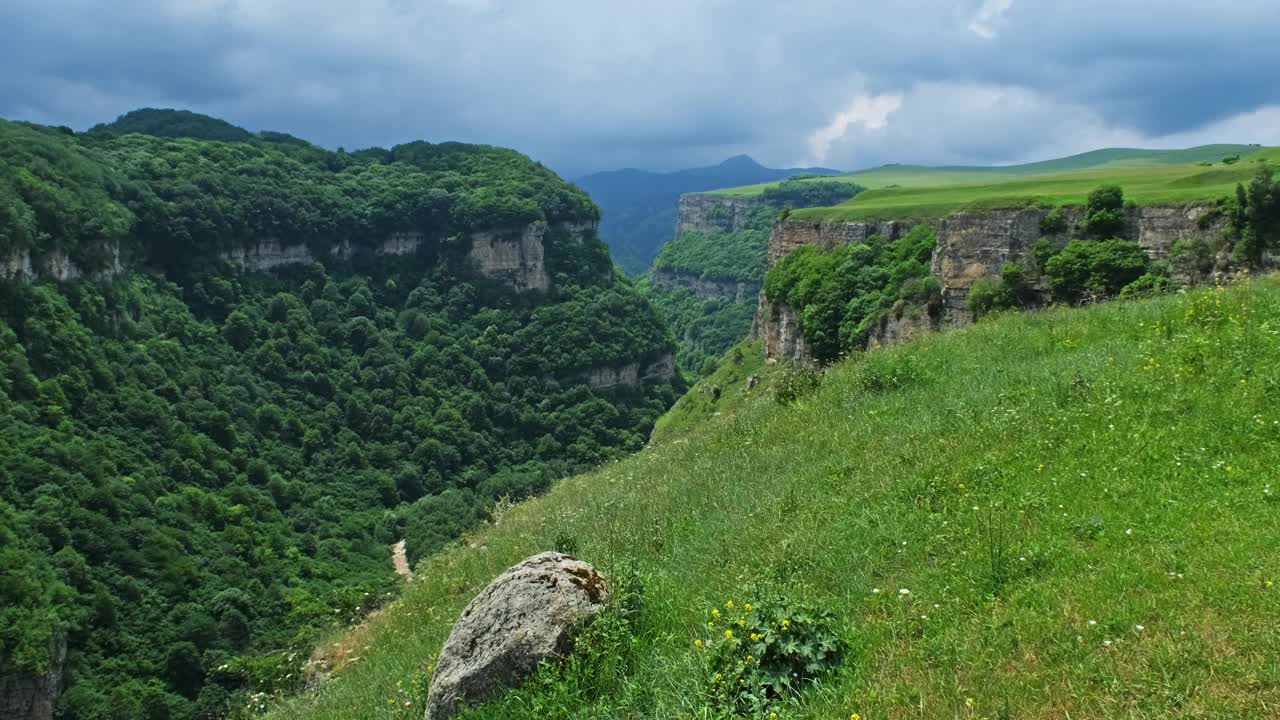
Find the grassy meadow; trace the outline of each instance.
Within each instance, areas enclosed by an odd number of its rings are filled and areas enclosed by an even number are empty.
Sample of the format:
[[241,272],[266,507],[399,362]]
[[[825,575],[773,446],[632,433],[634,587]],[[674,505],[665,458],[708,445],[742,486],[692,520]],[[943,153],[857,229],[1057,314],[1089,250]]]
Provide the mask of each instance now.
[[[1251,146],[1218,145],[1175,151],[1102,150],[1068,158],[1018,166],[983,168],[953,167],[888,166],[844,176],[869,188],[848,202],[831,208],[810,208],[793,211],[793,217],[835,221],[874,219],[935,219],[960,210],[1083,204],[1088,192],[1105,183],[1123,186],[1126,198],[1140,204],[1175,203],[1207,200],[1232,195],[1237,183],[1249,181],[1259,161],[1280,166],[1280,148],[1259,148]],[[761,193],[768,184],[718,191],[726,194],[749,195]],[[1224,164],[1223,159],[1239,155],[1239,161]]]
[[589,683],[549,680],[468,714],[480,718],[727,718],[711,698],[710,654],[721,630],[706,627],[712,610],[777,594],[830,612],[847,651],[839,667],[775,710],[779,718],[874,719],[939,718],[1275,718],[1280,704],[1280,423],[1280,280],[1264,278],[1228,288],[1209,288],[1157,299],[1006,315],[896,348],[858,355],[830,368],[815,391],[786,406],[760,390],[723,396],[719,408],[661,426],[653,447],[595,472],[561,481],[548,495],[501,510],[482,531],[419,564],[405,594],[359,632],[337,640],[345,651],[334,675],[318,692],[284,702],[267,715],[274,720],[419,719],[434,657],[466,602],[502,570],[538,551],[566,546],[616,579],[634,570],[643,588],[631,636],[608,647],[612,662]]

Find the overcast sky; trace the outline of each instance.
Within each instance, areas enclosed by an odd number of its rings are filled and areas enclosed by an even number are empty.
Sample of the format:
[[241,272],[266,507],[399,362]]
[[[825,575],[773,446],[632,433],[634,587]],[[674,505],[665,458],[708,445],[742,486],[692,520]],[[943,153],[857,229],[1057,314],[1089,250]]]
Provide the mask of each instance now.
[[249,128],[287,131],[328,147],[386,145],[417,139],[483,142],[514,147],[568,175],[623,166],[669,169],[701,165],[743,152],[773,166],[822,165],[851,170],[885,163],[994,164],[1041,159],[1108,146],[1176,147],[1213,142],[1280,144],[1280,0],[788,0],[360,0],[97,0],[4,0],[0,5],[0,116],[83,129],[137,107],[180,107],[211,114]]

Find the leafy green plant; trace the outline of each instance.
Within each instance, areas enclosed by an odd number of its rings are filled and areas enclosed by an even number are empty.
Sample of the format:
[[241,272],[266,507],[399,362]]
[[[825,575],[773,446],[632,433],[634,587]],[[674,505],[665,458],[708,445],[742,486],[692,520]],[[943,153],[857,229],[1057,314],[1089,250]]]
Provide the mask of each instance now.
[[712,608],[707,617],[707,639],[698,641],[695,646],[706,655],[708,692],[714,705],[736,714],[764,716],[799,698],[805,688],[840,667],[844,659],[846,646],[835,631],[835,617],[829,610],[789,600],[780,596],[767,596],[754,602],[726,600],[722,608]]
[[793,364],[776,377],[773,387],[775,400],[779,404],[791,404],[813,393],[818,388],[822,375],[813,367],[803,364]]
[[1120,293],[1120,297],[1128,299],[1146,297],[1166,292],[1171,289],[1172,283],[1167,275],[1156,273],[1148,272],[1124,287]]
[[1150,260],[1136,242],[1117,239],[1092,241],[1088,240],[1072,240],[1061,251],[1046,262],[1044,272],[1050,280],[1055,295],[1060,301],[1077,302],[1092,297],[1107,297],[1116,295],[1122,288],[1138,279],[1147,271]]
[[1125,225],[1124,202],[1123,188],[1116,185],[1104,185],[1089,193],[1085,208],[1084,230],[1087,235],[1093,238],[1106,238],[1117,237],[1123,234]]
[[1069,228],[1069,223],[1065,213],[1061,206],[1053,209],[1042,218],[1040,225],[1041,233],[1045,235],[1054,235],[1065,233]]

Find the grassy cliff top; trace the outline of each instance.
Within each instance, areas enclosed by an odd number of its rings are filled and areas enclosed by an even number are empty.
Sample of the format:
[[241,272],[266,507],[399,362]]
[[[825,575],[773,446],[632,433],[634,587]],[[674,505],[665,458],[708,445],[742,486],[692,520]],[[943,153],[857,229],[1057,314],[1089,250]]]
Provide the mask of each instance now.
[[644,586],[631,656],[588,691],[526,693],[478,717],[719,717],[706,705],[708,622],[710,609],[751,601],[762,588],[829,609],[850,652],[840,671],[812,689],[784,717],[799,718],[1116,717],[1264,718],[1280,703],[1279,555],[1263,551],[1280,543],[1280,505],[1274,470],[1280,463],[1280,417],[1275,400],[1280,381],[1280,282],[1268,279],[1226,289],[1004,317],[893,349],[861,355],[829,369],[816,392],[787,407],[756,394],[683,436],[590,474],[565,480],[544,497],[516,506],[464,543],[422,562],[404,596],[352,638],[360,659],[347,661],[320,692],[285,704],[268,716],[275,719],[421,718],[428,668],[466,602],[505,568],[536,552],[568,544],[612,577],[634,566]]
[[[1082,204],[1088,192],[1102,184],[1120,184],[1127,198],[1141,204],[1174,203],[1216,199],[1233,193],[1236,183],[1249,180],[1259,160],[1280,165],[1280,149],[1240,145],[1216,145],[1175,151],[1102,150],[1062,159],[1018,166],[985,168],[953,167],[887,166],[844,176],[870,188],[850,201],[834,207],[797,210],[792,216],[820,220],[903,219],[934,219],[960,210],[1017,207],[1039,204],[1050,205]],[[753,195],[765,191],[767,184],[718,191],[727,195]],[[1237,161],[1228,163],[1223,160],[1238,157]]]

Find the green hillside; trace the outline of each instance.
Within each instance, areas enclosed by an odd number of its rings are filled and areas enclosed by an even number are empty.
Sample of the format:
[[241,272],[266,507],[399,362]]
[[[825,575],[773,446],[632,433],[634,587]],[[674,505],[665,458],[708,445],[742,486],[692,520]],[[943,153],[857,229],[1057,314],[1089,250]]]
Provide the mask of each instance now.
[[534,685],[467,716],[485,718],[716,718],[730,716],[712,699],[719,689],[711,660],[728,644],[756,641],[723,637],[746,603],[809,604],[811,621],[827,611],[846,655],[835,671],[806,686],[799,701],[774,702],[757,716],[787,718],[1271,718],[1280,702],[1280,586],[1280,505],[1274,470],[1280,462],[1280,342],[1280,282],[1268,279],[1224,289],[1206,289],[1148,300],[1007,316],[890,350],[863,354],[828,369],[817,390],[786,406],[753,393],[687,435],[592,473],[564,480],[545,497],[514,507],[464,543],[425,560],[404,596],[351,641],[360,651],[316,694],[287,702],[268,715],[275,720],[420,718],[430,666],[457,615],[474,594],[505,568],[542,549],[569,547],[619,581],[633,570],[640,585],[639,615],[581,647],[596,663],[546,671]]
[[[1218,144],[1177,150],[1102,149],[1062,158],[1011,166],[943,166],[937,167],[892,164],[837,176],[850,179],[868,188],[879,189],[893,186],[918,187],[989,184],[1020,177],[1094,169],[1100,170],[1208,163],[1221,164],[1225,158],[1244,157],[1258,152],[1262,149],[1256,145]],[[776,181],[717,190],[719,194],[754,196],[776,186]]]
[[884,187],[867,191],[848,202],[831,208],[812,208],[795,212],[795,217],[836,221],[845,220],[905,218],[932,219],[962,210],[1019,207],[1034,205],[1081,205],[1090,191],[1102,184],[1114,184],[1124,187],[1126,199],[1139,204],[1176,203],[1213,200],[1232,196],[1238,183],[1247,183],[1256,172],[1258,162],[1280,167],[1280,149],[1268,149],[1256,152],[1231,164],[1217,163],[1207,167],[1199,164],[1133,166],[1125,165],[1105,165],[1094,169],[1006,178],[976,183],[967,181],[948,184],[929,184],[935,181],[923,179],[916,186]]

